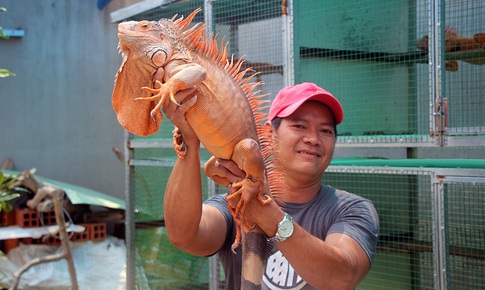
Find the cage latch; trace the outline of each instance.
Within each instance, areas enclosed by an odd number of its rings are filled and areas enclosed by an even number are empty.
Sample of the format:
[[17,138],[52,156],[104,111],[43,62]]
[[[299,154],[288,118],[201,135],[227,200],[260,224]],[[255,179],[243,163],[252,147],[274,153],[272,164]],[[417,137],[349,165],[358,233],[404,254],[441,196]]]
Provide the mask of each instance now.
[[434,136],[436,141],[440,146],[444,146],[444,141],[443,136],[448,134],[448,98],[437,98],[434,109],[434,121],[435,129]]

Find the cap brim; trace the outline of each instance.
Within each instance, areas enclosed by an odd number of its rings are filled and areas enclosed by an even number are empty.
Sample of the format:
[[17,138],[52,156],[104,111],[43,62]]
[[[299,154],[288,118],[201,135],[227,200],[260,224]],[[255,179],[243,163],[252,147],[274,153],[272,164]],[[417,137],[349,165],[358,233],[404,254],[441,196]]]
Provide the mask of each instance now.
[[294,103],[288,106],[276,114],[277,117],[287,117],[292,114],[305,102],[311,100],[317,101],[328,107],[333,113],[335,119],[336,125],[340,124],[343,120],[343,110],[340,103],[332,96],[327,94],[317,93],[318,94],[311,95],[301,99]]

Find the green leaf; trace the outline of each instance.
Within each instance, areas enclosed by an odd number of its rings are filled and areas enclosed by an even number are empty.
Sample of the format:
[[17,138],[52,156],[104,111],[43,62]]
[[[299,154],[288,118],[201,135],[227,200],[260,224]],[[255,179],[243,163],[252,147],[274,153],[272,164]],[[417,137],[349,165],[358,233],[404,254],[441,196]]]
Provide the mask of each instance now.
[[4,29],[1,25],[0,28],[0,37],[5,39],[9,39],[10,38],[9,35],[6,34]]
[[0,38],[2,38],[8,40],[9,38],[10,37],[6,34],[5,33],[3,27],[0,26]]
[[4,201],[0,201],[0,212],[3,211],[8,212],[12,210],[13,208],[13,206],[11,204]]
[[11,190],[11,187],[15,181],[19,178],[21,174],[20,173],[15,176],[16,175],[4,175],[2,171],[0,171],[0,192],[2,192],[2,190],[8,192]]
[[5,69],[0,69],[0,77],[3,78],[11,76],[15,76],[15,74]]
[[0,7],[0,12],[4,12],[8,10],[4,7]]
[[2,201],[8,201],[16,198],[20,196],[20,194],[16,193],[12,193],[14,194],[9,194],[3,197],[2,196]]
[[4,179],[2,183],[1,184],[2,187],[9,190],[12,189],[12,185],[17,181],[21,174],[17,174],[16,176],[12,175],[4,176]]

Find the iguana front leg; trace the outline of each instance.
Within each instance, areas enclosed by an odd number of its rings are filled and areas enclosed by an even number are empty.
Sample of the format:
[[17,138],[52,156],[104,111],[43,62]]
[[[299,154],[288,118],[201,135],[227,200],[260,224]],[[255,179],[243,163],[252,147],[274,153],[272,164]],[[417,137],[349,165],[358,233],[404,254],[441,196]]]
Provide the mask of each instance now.
[[165,84],[156,79],[156,84],[159,88],[152,88],[144,87],[141,88],[153,94],[153,96],[136,98],[135,101],[150,101],[159,100],[158,104],[155,107],[150,113],[150,117],[154,120],[155,113],[159,111],[161,106],[165,103],[166,99],[168,98],[177,105],[180,106],[176,101],[174,97],[177,92],[197,85],[206,79],[206,70],[201,66],[197,64],[189,64],[185,65],[174,66],[173,71],[177,71],[173,76],[166,78],[170,75],[170,70],[164,69],[166,70],[165,77]]

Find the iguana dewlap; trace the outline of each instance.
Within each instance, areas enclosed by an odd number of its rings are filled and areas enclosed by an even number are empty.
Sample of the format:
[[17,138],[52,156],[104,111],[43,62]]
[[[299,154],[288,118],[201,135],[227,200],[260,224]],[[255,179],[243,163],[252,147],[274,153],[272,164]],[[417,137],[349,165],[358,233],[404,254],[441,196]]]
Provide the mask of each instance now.
[[[240,224],[241,216],[243,221],[245,207],[251,199],[256,198],[264,205],[271,200],[262,194],[266,176],[265,165],[270,156],[271,135],[265,134],[260,124],[263,118],[261,96],[252,90],[261,83],[251,83],[244,76],[248,70],[241,71],[241,60],[234,62],[227,57],[227,46],[220,48],[214,38],[205,38],[204,33],[205,25],[186,29],[200,9],[197,9],[185,19],[169,20],[163,19],[157,22],[142,21],[138,22],[132,21],[119,24],[119,44],[124,60],[116,78],[112,101],[119,122],[125,129],[134,134],[144,136],[152,134],[157,131],[162,120],[161,107],[174,100],[173,96],[181,90],[196,86],[197,103],[186,112],[186,118],[204,146],[214,156],[205,164],[205,173],[218,183],[224,185],[230,184],[223,174],[214,166],[216,158],[231,159],[247,174],[246,178],[231,186],[239,190],[232,196],[241,196],[241,201],[233,212],[236,223]],[[269,172],[268,179],[270,187],[279,182],[273,181]],[[234,247],[236,247],[240,234],[238,226],[238,235]]]

